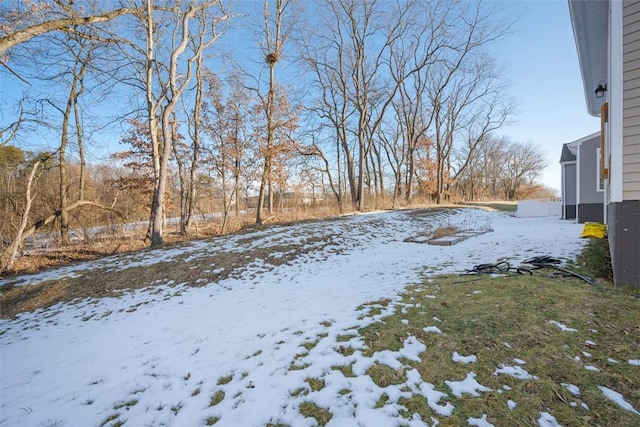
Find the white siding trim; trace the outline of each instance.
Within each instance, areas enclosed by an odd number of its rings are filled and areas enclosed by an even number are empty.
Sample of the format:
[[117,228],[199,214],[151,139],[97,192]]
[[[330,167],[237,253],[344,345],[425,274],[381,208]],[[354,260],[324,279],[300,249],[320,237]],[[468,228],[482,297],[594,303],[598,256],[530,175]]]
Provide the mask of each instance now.
[[[596,181],[595,185],[597,193],[598,192],[603,192],[605,186],[604,181],[601,177],[601,149],[599,146],[596,150]],[[600,184],[602,180],[602,187],[600,187]]]
[[579,206],[581,203],[581,183],[582,177],[580,172],[581,166],[581,156],[582,144],[577,146],[576,155],[576,223],[579,217]]
[[575,147],[580,145],[585,142],[594,138],[600,134],[600,131],[598,131],[581,138],[580,138],[569,143],[572,147]]
[[610,5],[609,40],[609,74],[607,92],[609,104],[609,117],[607,141],[607,145],[609,160],[609,190],[605,195],[605,204],[612,202],[623,202],[623,196],[623,24],[623,1],[611,1]]
[[566,206],[567,204],[565,184],[566,180],[566,166],[565,164],[561,164],[561,190],[562,212],[562,219],[566,219]]

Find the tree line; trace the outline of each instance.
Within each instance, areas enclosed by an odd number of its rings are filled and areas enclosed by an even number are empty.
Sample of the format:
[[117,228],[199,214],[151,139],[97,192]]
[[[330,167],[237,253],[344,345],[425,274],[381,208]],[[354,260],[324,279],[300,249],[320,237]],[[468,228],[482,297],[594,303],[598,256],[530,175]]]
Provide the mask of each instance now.
[[[427,200],[437,204],[450,200],[492,198],[514,199],[537,185],[535,180],[545,166],[544,157],[534,145],[508,141],[497,133],[514,111],[513,100],[507,95],[502,67],[491,54],[492,44],[509,34],[511,22],[501,19],[492,2],[341,0],[237,2],[218,0],[122,0],[115,2],[34,0],[4,2],[0,7],[0,62],[5,77],[20,87],[13,101],[3,100],[0,145],[3,256],[0,269],[9,269],[24,238],[38,230],[55,225],[63,245],[70,244],[70,223],[82,221],[92,225],[146,218],[150,245],[162,245],[166,215],[179,216],[181,232],[189,233],[197,213],[219,211],[225,224],[229,216],[251,208],[259,225],[285,203],[289,194],[334,204],[338,210],[365,210],[371,201],[387,197],[393,207]],[[96,151],[111,150],[110,162],[89,160]]]

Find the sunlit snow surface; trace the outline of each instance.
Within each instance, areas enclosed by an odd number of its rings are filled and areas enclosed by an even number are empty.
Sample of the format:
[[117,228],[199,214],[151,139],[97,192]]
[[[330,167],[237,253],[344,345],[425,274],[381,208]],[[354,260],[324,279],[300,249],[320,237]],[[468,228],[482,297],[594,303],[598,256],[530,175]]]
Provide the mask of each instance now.
[[[563,259],[573,258],[582,246],[580,225],[553,218],[524,219],[480,210],[464,210],[421,217],[404,212],[387,212],[353,216],[334,221],[268,228],[245,234],[95,261],[22,278],[24,287],[45,279],[82,275],[82,271],[97,266],[118,269],[170,261],[180,255],[196,261],[221,250],[239,253],[250,247],[286,246],[309,235],[328,236],[330,244],[305,253],[284,265],[270,266],[257,259],[238,276],[200,287],[159,285],[118,296],[66,304],[0,321],[1,371],[0,426],[98,426],[112,416],[129,425],[201,426],[209,416],[219,418],[216,426],[246,426],[279,423],[302,426],[316,423],[300,415],[299,404],[308,400],[332,411],[335,425],[397,425],[401,397],[421,392],[435,414],[432,420],[411,419],[411,425],[425,425],[454,412],[448,396],[422,380],[416,370],[406,370],[407,383],[380,388],[367,375],[348,377],[334,367],[352,365],[357,375],[376,361],[398,370],[402,358],[417,360],[428,347],[409,336],[399,352],[381,352],[368,359],[359,352],[366,344],[356,337],[356,329],[385,315],[385,309],[376,317],[361,316],[360,304],[387,298],[398,302],[400,290],[421,280],[421,275],[461,272],[478,264],[507,259],[516,264],[533,255],[546,255]],[[495,230],[448,247],[403,242],[405,238],[448,224],[472,229],[487,226]],[[321,378],[326,384],[321,391],[311,391],[306,378]],[[224,399],[212,406],[212,395],[224,391]],[[374,407],[384,392],[390,399],[380,408]],[[355,348],[355,354],[342,355],[340,346]],[[308,352],[303,343],[318,342]],[[353,334],[351,341],[335,339]]]

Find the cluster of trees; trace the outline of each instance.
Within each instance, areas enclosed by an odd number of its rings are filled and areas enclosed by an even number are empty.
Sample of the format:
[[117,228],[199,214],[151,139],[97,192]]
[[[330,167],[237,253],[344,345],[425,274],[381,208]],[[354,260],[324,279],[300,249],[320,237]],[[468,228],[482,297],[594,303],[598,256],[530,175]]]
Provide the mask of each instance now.
[[[335,202],[339,209],[365,210],[368,198],[389,197],[393,203],[411,204],[416,197],[440,203],[451,198],[516,198],[522,186],[532,186],[545,164],[535,146],[516,143],[495,136],[514,108],[506,93],[500,66],[489,52],[492,43],[509,33],[509,23],[498,19],[493,5],[481,2],[344,0],[237,2],[222,0],[122,0],[118,3],[60,0],[14,0],[0,4],[0,62],[4,74],[25,89],[12,104],[4,103],[0,133],[0,156],[4,250],[0,268],[8,269],[23,238],[48,224],[56,223],[62,244],[68,244],[70,222],[89,207],[102,211],[90,221],[148,218],[150,245],[162,245],[166,214],[179,216],[181,231],[188,233],[196,213],[214,209],[221,211],[225,222],[229,214],[247,208],[250,197],[255,195],[255,220],[261,224],[291,190],[316,193]],[[112,154],[110,164],[86,161],[117,133],[124,149]],[[25,150],[34,139],[47,139],[47,150]]]

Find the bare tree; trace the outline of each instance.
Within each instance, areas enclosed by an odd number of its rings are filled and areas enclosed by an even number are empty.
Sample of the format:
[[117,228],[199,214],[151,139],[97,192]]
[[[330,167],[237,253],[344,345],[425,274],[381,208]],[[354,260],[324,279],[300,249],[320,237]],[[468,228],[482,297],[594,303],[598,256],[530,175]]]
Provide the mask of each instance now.
[[[22,188],[14,193],[18,194],[22,191],[23,203],[13,200],[13,209],[15,214],[4,218],[6,222],[3,226],[8,225],[15,226],[15,230],[10,234],[3,232],[3,237],[8,238],[11,244],[1,250],[0,257],[0,272],[12,270],[16,256],[22,246],[25,239],[57,220],[59,220],[62,212],[57,210],[35,221],[29,220],[33,215],[37,192],[36,185],[40,174],[55,167],[50,164],[52,157],[51,153],[42,153],[32,158],[22,160],[22,164],[17,165],[17,172],[27,174]],[[85,206],[103,209],[118,213],[114,209],[115,202],[110,206],[106,206],[99,203],[87,200],[78,200],[65,207],[65,214]],[[47,184],[39,186],[40,191],[47,190]],[[17,226],[13,221],[18,220]],[[45,212],[52,212],[48,208]]]
[[69,2],[55,1],[51,3],[26,2],[27,7],[19,10],[3,9],[0,15],[0,30],[3,34],[0,38],[0,63],[6,66],[6,53],[12,48],[39,36],[52,32],[58,31],[77,32],[75,27],[107,22],[125,15],[133,15],[140,12],[141,8],[120,7],[104,10],[93,10],[89,13],[84,12],[88,9],[86,2]]
[[94,47],[88,39],[78,38],[77,43],[69,44],[69,49],[74,58],[74,62],[69,71],[71,79],[67,100],[64,109],[56,107],[62,116],[60,143],[58,151],[59,169],[59,200],[60,222],[60,235],[62,245],[70,245],[69,228],[69,218],[67,208],[69,201],[69,187],[66,155],[70,137],[71,121],[74,120],[76,132],[75,136],[81,159],[81,168],[78,199],[82,201],[84,194],[84,147],[82,139],[82,126],[78,108],[80,97],[84,89],[84,82]]
[[24,196],[25,198],[25,204],[21,215],[20,224],[10,245],[2,254],[0,261],[0,272],[7,271],[12,271],[16,255],[23,241],[23,235],[28,223],[32,204],[36,194],[32,195],[32,188],[39,168],[42,162],[42,159],[38,159],[33,164],[28,177]]
[[507,200],[514,200],[521,185],[525,183],[525,178],[532,175],[535,176],[546,166],[546,161],[542,152],[535,146],[531,143],[523,144],[517,144],[513,143],[504,148],[503,155],[503,159],[500,178],[501,186],[503,190],[504,196]]
[[450,28],[454,25],[455,7],[452,2],[437,1],[435,2],[418,2],[411,5],[414,9],[411,15],[413,31],[403,38],[401,48],[392,49],[390,57],[391,65],[390,71],[395,82],[399,85],[397,95],[393,102],[393,106],[397,125],[389,128],[396,137],[386,138],[387,157],[393,156],[395,183],[394,200],[404,191],[405,201],[411,203],[414,192],[414,183],[416,175],[416,151],[420,142],[426,138],[433,121],[433,116],[427,96],[427,92],[430,83],[429,76],[438,66],[446,49],[450,48]]
[[[268,87],[266,95],[258,91],[256,92],[261,101],[262,107],[266,122],[266,142],[263,152],[264,160],[263,169],[261,174],[256,215],[256,224],[262,224],[264,220],[263,215],[263,209],[267,188],[271,185],[275,138],[277,123],[275,118],[277,105],[276,96],[276,67],[283,55],[284,46],[293,28],[294,21],[290,13],[293,0],[275,0],[274,6],[269,0],[265,0],[263,10],[263,32],[264,38],[261,43],[264,59],[268,69]],[[273,193],[269,190],[269,211],[271,214],[273,207]]]
[[230,100],[225,101],[223,97],[221,80],[211,72],[207,72],[205,77],[206,87],[204,95],[207,101],[203,110],[204,129],[210,140],[209,149],[209,155],[207,162],[210,168],[214,170],[219,179],[221,189],[222,219],[221,232],[225,231],[228,221],[232,198],[229,191],[229,175],[234,174],[236,178],[235,193],[236,199],[240,170],[234,171],[234,165],[231,164],[233,156],[232,148],[238,144],[240,122],[234,119],[239,119],[237,106]]
[[[435,202],[440,203],[454,180],[451,157],[461,133],[466,144],[471,144],[470,154],[487,133],[498,128],[503,124],[511,110],[509,100],[504,97],[497,67],[494,61],[490,59],[485,51],[487,45],[503,36],[508,30],[508,24],[491,20],[492,11],[486,9],[482,2],[472,5],[463,4],[457,12],[459,16],[454,32],[449,34],[447,45],[437,66],[429,75],[428,96],[433,123],[431,131],[435,145],[437,172]],[[465,167],[466,161],[459,166],[459,172]],[[476,125],[479,118],[482,123]]]
[[[189,175],[189,183],[186,192],[186,210],[181,216],[181,230],[185,235],[191,226],[192,220],[195,214],[197,194],[197,178],[202,144],[201,140],[202,132],[202,114],[204,75],[203,77],[204,62],[204,56],[201,50],[195,61],[195,78],[196,82],[195,89],[193,113],[189,128],[189,135],[192,142],[192,154]],[[197,51],[196,46],[205,44],[206,42],[208,23],[206,19],[206,14],[201,13],[199,17],[199,27],[197,38],[193,40],[194,45],[193,50]]]
[[[200,13],[205,13],[215,6],[222,6],[219,0],[212,0],[190,5],[187,9],[181,4],[176,5],[173,16],[177,19],[173,23],[168,64],[165,75],[159,75],[155,66],[157,59],[156,54],[157,36],[152,0],[147,0],[147,6],[143,21],[146,31],[146,82],[147,116],[152,142],[155,178],[155,183],[150,222],[151,234],[151,247],[163,244],[163,236],[165,205],[165,196],[169,171],[169,160],[173,153],[173,137],[172,120],[181,97],[189,85],[194,72],[194,67],[203,51],[213,44],[219,35],[216,31],[216,24],[228,18],[222,9],[219,15],[211,18],[213,22],[208,39],[196,46],[194,51],[188,53],[188,58],[184,60],[192,33],[190,25],[195,17]],[[157,81],[160,87],[160,95],[156,98],[154,89]],[[179,71],[179,64],[186,66],[186,74]]]
[[515,200],[521,193],[521,189],[534,187],[536,179],[547,164],[544,154],[539,147],[530,142],[525,144],[513,142],[506,137],[499,137],[489,134],[473,155],[466,168],[455,182],[455,189],[461,197],[467,200],[475,200],[479,198]]
[[[414,23],[412,18],[415,2],[400,2],[391,6],[386,2],[354,0],[318,1],[318,9],[323,11],[322,22],[317,31],[302,39],[301,44],[302,56],[313,74],[315,88],[320,94],[314,109],[319,118],[324,121],[335,135],[327,136],[335,141],[338,162],[343,158],[353,209],[364,210],[366,186],[370,190],[383,186],[380,148],[372,145],[385,118],[385,114],[401,84],[408,74],[416,71],[409,67],[398,71],[393,79],[392,52],[402,48],[403,40]],[[338,183],[342,181],[340,164],[338,164]]]
[[[206,46],[210,39],[210,32],[216,29],[211,27],[206,13],[203,9],[197,16],[198,25],[191,39],[191,49],[194,53],[193,61],[195,81],[194,96],[191,115],[187,109],[185,114],[189,118],[187,131],[191,143],[189,147],[183,140],[182,150],[178,150],[178,145],[174,144],[175,158],[179,168],[180,188],[180,218],[181,232],[186,235],[190,229],[196,208],[198,171],[202,149],[202,138],[203,94],[205,82],[204,50],[201,46]],[[182,155],[178,155],[182,151]]]
[[[66,245],[70,244],[69,230],[70,224],[68,205],[75,201],[85,199],[86,172],[84,115],[87,105],[84,98],[87,82],[90,81],[92,96],[96,99],[101,90],[101,80],[96,78],[95,52],[101,48],[102,43],[91,25],[78,25],[65,32],[47,32],[38,39],[38,43],[32,43],[13,50],[12,64],[22,70],[19,74],[30,80],[63,90],[50,90],[43,93],[37,101],[37,109],[42,115],[39,120],[32,120],[33,113],[25,114],[25,108],[32,108],[33,101],[26,91],[20,103],[20,115],[14,130],[15,135],[19,130],[23,135],[28,134],[36,127],[44,129],[48,132],[59,135],[59,144],[54,149],[58,159],[57,206],[52,206],[59,214],[55,217],[59,220],[61,244]],[[73,13],[72,7],[61,2],[51,5],[40,3],[44,9],[36,9],[31,19],[42,19],[39,15],[46,9],[53,17],[58,13]],[[80,166],[77,182],[72,182],[69,166],[69,156],[73,156],[73,148],[80,157]],[[48,114],[51,108],[60,118],[53,118]],[[36,7],[32,2],[25,7],[32,11]],[[51,125],[60,119],[60,126]],[[64,96],[58,96],[58,92],[65,92]],[[51,187],[55,187],[55,182],[50,182]],[[57,8],[55,12],[49,8]]]

